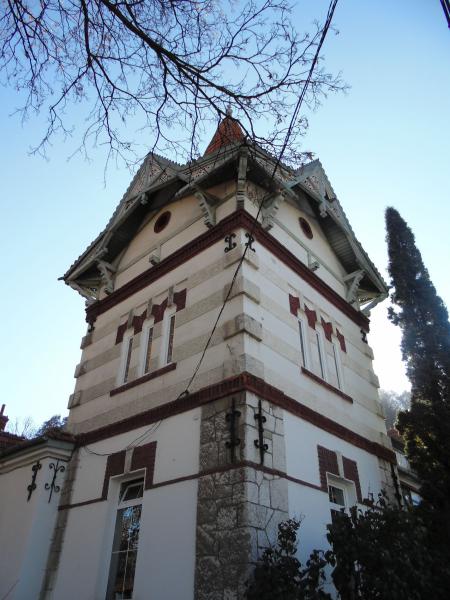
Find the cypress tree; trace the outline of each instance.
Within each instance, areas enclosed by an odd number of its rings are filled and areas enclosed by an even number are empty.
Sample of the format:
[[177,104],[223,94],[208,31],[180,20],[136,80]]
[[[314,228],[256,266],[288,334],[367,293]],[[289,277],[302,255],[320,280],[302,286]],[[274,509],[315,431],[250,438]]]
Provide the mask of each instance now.
[[395,208],[387,208],[386,213],[386,222],[390,277],[393,288],[391,299],[394,306],[389,309],[389,319],[403,330],[401,348],[411,386],[411,409],[399,414],[398,427],[405,440],[407,455],[413,468],[420,478],[424,509],[435,515],[434,522],[440,535],[450,541],[450,326],[446,307],[434,288],[415,243],[414,235]]

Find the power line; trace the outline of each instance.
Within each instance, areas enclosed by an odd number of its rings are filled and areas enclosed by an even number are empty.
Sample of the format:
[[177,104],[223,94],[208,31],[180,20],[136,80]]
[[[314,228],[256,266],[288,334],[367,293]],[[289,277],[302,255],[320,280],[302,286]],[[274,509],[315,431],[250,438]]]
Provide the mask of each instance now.
[[[276,160],[269,182],[272,182],[280,165],[288,144],[300,110],[305,97],[315,69],[320,56],[320,52],[330,27],[338,0],[331,0],[320,38],[308,75],[294,109],[281,150]],[[270,193],[263,196],[259,204],[257,213],[253,221],[251,230],[249,240],[239,261],[235,271],[229,288],[213,326],[200,358],[188,383],[184,391],[180,393],[176,399],[177,400],[189,394],[189,389],[196,377],[203,361],[224,310],[229,299],[239,272],[251,244],[250,244],[253,234],[258,223],[258,219],[265,202],[270,195]],[[156,432],[161,422],[160,420],[156,426],[154,425],[139,436],[124,448],[126,450],[135,447],[137,442]],[[100,456],[109,456],[114,453],[98,453],[84,445],[85,450],[89,453]]]
[[[314,70],[319,59],[321,49],[329,29],[338,0],[332,0],[329,7],[326,19],[318,46],[307,77],[291,118],[281,151],[276,161],[271,177],[269,181],[272,182],[280,165],[285,152],[300,110],[313,74]],[[235,282],[249,248],[251,239],[257,224],[262,208],[269,195],[265,195],[260,202],[257,213],[254,219],[250,233],[249,243],[245,245],[244,251],[240,259],[232,279],[231,284],[217,317],[197,365],[184,391],[176,399],[189,394],[189,389],[196,377],[210,344],[233,288]]]

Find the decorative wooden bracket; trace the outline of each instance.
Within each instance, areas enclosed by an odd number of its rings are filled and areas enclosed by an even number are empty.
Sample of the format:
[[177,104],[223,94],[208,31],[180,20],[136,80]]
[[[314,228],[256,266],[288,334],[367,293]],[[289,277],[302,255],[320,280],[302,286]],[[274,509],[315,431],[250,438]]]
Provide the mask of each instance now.
[[214,227],[216,223],[216,210],[212,205],[210,200],[205,194],[200,191],[196,191],[195,196],[199,203],[199,205],[202,211],[204,221],[206,226],[210,228]]
[[313,257],[309,252],[308,254],[308,268],[313,272],[317,270],[320,266],[319,262],[316,259],[315,261]]
[[161,259],[161,248],[159,245],[149,256],[149,262],[154,266],[155,266],[160,263]]
[[261,211],[262,217],[262,226],[265,230],[269,231],[273,227],[274,223],[274,219],[279,208],[280,204],[284,199],[280,191],[269,198],[264,204]]
[[102,278],[102,282],[105,286],[105,293],[109,295],[114,291],[114,283],[113,276],[117,269],[109,263],[100,259],[96,260],[97,267],[100,273]]
[[71,281],[67,283],[71,288],[78,292],[85,300],[85,305],[87,307],[94,303],[97,299],[94,292],[91,289],[82,287],[77,282]]
[[365,274],[365,271],[361,269],[350,274],[344,277],[344,281],[347,286],[347,296],[346,298],[349,303],[354,304],[358,299],[357,294],[359,285]]

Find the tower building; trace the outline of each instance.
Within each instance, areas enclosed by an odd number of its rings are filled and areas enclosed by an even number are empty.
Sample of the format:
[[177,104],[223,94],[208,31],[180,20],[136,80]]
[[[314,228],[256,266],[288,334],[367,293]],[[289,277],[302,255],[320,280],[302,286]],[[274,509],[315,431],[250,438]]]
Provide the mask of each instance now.
[[88,330],[81,343],[82,355],[75,371],[76,385],[69,402],[68,432],[73,436],[73,448],[55,505],[54,530],[47,543],[38,597],[59,600],[99,599],[210,600],[241,599],[254,559],[275,539],[278,523],[290,516],[302,516],[302,553],[326,546],[326,527],[334,511],[360,503],[383,488],[395,495],[395,459],[378,399],[378,381],[372,367],[373,353],[367,341],[370,308],[387,296],[387,286],[359,242],[318,159],[294,170],[280,164],[273,176],[276,160],[244,138],[236,121],[229,115],[220,124],[203,157],[183,166],[155,154],[148,154],[106,227],[65,273],[64,281],[85,298]]

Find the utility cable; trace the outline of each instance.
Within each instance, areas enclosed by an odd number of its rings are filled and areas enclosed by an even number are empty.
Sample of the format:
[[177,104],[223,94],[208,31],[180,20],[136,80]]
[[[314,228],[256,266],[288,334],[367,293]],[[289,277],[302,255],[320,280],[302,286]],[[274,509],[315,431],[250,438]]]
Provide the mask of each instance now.
[[[320,52],[330,27],[338,0],[332,0],[329,6],[326,18],[321,35],[308,75],[294,109],[281,150],[276,160],[269,182],[273,182],[277,171],[279,168],[291,136],[313,75],[315,68],[320,57]],[[270,197],[271,193],[263,196],[259,204],[257,213],[253,221],[248,243],[246,244],[242,255],[239,261],[235,271],[229,288],[213,326],[200,358],[188,383],[184,391],[179,394],[176,400],[189,395],[189,389],[196,377],[202,364],[227,303],[230,297],[236,280],[251,244],[252,237],[258,223],[258,219],[260,215],[266,200]],[[123,450],[127,450],[134,447],[135,444],[155,432],[161,423],[161,420],[156,424],[156,428],[154,424],[124,448]],[[114,453],[98,453],[94,451],[87,446],[83,447],[88,453],[100,456],[109,456]]]

